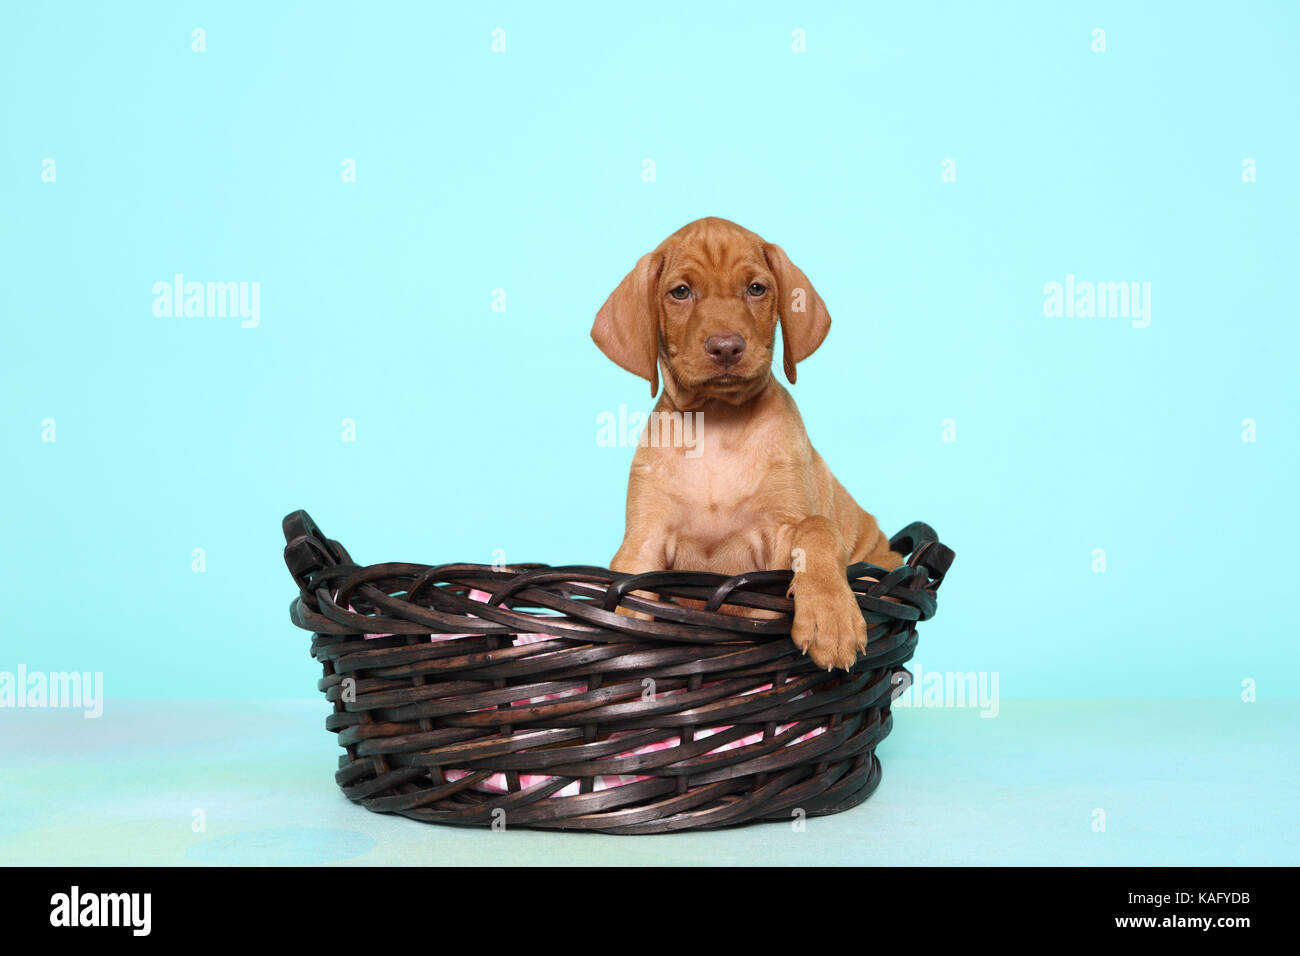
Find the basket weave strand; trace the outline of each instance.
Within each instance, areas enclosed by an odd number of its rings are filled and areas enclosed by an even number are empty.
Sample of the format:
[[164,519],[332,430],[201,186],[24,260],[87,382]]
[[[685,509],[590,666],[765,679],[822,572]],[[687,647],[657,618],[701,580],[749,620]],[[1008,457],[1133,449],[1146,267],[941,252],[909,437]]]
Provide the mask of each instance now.
[[[882,775],[875,749],[892,728],[891,693],[916,645],[916,625],[936,613],[936,592],[954,557],[926,524],[913,523],[891,539],[891,547],[908,561],[893,572],[858,563],[845,571],[868,626],[869,645],[850,671],[822,672],[791,643],[790,571],[764,571],[735,576],[681,571],[628,575],[597,567],[380,564],[360,567],[301,510],[284,518],[285,561],[300,590],[289,611],[294,624],[313,633],[311,654],[324,665],[319,687],[335,708],[326,723],[344,750],[335,779],[348,798],[373,811],[447,824],[515,826],[635,834],[706,828],[839,812],[866,800]],[[763,612],[759,617],[727,612],[744,608]]]

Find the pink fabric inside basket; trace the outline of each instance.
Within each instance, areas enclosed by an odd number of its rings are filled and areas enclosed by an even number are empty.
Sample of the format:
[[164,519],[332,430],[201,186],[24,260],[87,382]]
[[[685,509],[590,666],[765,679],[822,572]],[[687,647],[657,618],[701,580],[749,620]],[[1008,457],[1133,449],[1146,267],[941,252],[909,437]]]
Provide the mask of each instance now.
[[[592,789],[598,791],[649,779],[643,775],[612,774],[595,776]],[[662,739],[621,752],[617,757],[625,757],[661,751],[679,745],[680,737],[674,733]],[[497,773],[472,786],[475,791],[496,794],[504,794],[509,792],[505,774]],[[720,753],[763,741],[763,733],[759,731],[720,745],[708,753]],[[523,699],[514,703],[520,705],[562,699],[584,691],[576,690]],[[527,788],[549,782],[553,777],[537,774],[520,774],[519,787]],[[515,634],[513,644],[522,645],[550,639],[550,634]],[[696,728],[694,737],[699,740],[730,729],[731,724],[710,728]],[[555,796],[570,796],[579,794],[579,782],[575,780],[557,792]],[[449,769],[444,774],[449,781],[456,781],[470,775],[472,771]],[[444,641],[473,636],[468,634],[431,635],[431,642]],[[469,596],[475,601],[486,602],[490,596],[487,592],[472,590]],[[795,742],[806,740],[821,734],[825,728],[818,727],[799,737]],[[770,683],[743,692],[749,694],[771,689]],[[609,739],[617,739],[636,732],[612,732]],[[784,732],[794,725],[790,723],[777,726],[777,733]],[[383,634],[366,634],[365,638],[370,639],[391,636]],[[683,691],[675,689],[660,692],[664,694],[675,694]]]

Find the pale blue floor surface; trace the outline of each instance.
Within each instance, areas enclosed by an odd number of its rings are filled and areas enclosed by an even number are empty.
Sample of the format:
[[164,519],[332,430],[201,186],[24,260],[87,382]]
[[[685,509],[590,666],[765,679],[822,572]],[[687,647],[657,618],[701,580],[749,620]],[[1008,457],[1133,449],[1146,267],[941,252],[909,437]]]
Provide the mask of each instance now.
[[[99,720],[60,710],[0,710],[0,864],[130,864],[1026,864],[1245,865],[1298,863],[1300,701],[1148,700],[1004,701],[993,720],[972,709],[896,709],[895,730],[879,749],[885,776],[876,794],[860,808],[835,816],[809,819],[802,833],[784,822],[716,832],[634,837],[441,827],[367,812],[345,800],[332,782],[338,748],[323,726],[326,704],[314,701],[110,701]],[[207,829],[195,832],[196,810],[201,810]],[[1093,827],[1104,811],[1104,832]]]

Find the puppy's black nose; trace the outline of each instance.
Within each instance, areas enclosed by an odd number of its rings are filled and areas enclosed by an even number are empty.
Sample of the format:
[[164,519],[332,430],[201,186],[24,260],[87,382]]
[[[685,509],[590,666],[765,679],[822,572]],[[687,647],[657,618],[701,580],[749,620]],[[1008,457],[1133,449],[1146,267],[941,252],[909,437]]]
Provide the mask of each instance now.
[[707,338],[705,344],[705,351],[717,364],[724,368],[728,368],[735,365],[740,361],[745,349],[745,339],[740,334],[731,333],[724,335],[712,335]]

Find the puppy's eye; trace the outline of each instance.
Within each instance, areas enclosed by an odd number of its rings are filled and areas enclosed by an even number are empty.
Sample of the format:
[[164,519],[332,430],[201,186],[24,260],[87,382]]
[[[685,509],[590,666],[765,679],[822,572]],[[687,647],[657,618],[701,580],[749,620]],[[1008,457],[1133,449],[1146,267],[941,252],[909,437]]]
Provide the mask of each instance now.
[[750,296],[757,297],[764,295],[767,290],[766,286],[757,282],[755,282],[750,284],[747,291]]
[[689,286],[685,284],[680,284],[670,290],[669,295],[678,300],[684,300],[690,297],[691,291]]

